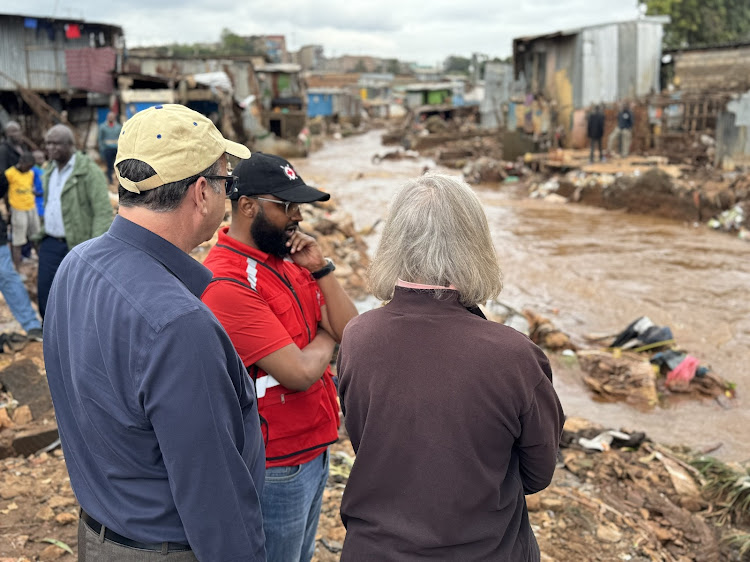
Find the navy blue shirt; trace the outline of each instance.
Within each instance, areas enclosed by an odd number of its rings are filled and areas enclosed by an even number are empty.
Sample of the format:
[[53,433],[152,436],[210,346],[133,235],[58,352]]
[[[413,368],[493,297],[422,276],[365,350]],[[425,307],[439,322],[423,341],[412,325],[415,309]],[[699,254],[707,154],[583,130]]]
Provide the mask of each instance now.
[[618,114],[618,128],[623,129],[633,129],[633,117],[631,111],[627,109],[623,109]]
[[223,327],[199,298],[211,279],[211,273],[187,254],[155,234],[118,215],[108,233],[75,247],[65,258],[55,276],[44,325],[44,352],[47,374],[72,487],[82,508],[101,524],[130,539],[151,544],[165,541],[190,544],[199,560],[228,562],[266,560],[259,498],[264,484],[265,456],[254,390],[244,367]]

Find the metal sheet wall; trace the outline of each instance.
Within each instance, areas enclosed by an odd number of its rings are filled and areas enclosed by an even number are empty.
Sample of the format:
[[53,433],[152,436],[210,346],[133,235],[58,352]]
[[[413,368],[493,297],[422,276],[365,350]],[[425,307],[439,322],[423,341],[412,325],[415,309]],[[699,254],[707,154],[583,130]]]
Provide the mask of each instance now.
[[[105,45],[112,46],[119,28],[98,24],[81,24],[81,37],[76,39],[66,39],[62,20],[44,20],[54,31],[54,40],[50,39],[46,29],[41,27],[34,29],[24,27],[24,18],[20,16],[0,16],[0,69],[14,80],[27,88],[38,91],[60,91],[68,88],[65,59],[65,50],[82,48],[92,46],[103,46],[99,40],[99,33],[104,33]],[[11,91],[16,89],[12,81],[0,76],[0,90]]]
[[603,103],[610,103],[616,100],[618,95],[618,54],[620,50],[620,36],[617,25],[608,25],[584,30],[581,34],[582,57],[581,62],[582,74],[581,87],[575,99],[577,107],[587,107],[592,104]]
[[616,98],[610,101],[622,100],[628,98],[632,99],[638,95],[637,81],[638,71],[638,56],[639,48],[638,41],[637,24],[633,22],[620,23],[618,27],[619,43],[619,48],[616,59],[617,71],[617,85]]
[[638,73],[636,80],[638,96],[648,95],[651,91],[657,92],[661,90],[660,75],[662,51],[663,29],[661,25],[644,22],[638,22],[637,36],[638,46],[638,58],[637,67]]

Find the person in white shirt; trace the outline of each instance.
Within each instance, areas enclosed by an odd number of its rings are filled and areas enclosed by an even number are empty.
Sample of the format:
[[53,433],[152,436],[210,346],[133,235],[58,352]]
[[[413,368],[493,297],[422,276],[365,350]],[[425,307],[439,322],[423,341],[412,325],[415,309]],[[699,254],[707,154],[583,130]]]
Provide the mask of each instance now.
[[72,130],[63,125],[54,125],[45,136],[45,144],[50,162],[43,177],[43,184],[45,203],[45,222],[39,250],[38,299],[40,315],[44,318],[49,292],[56,272],[62,260],[73,247],[107,231],[113,219],[113,209],[110,203],[107,182],[102,170],[83,151],[76,152]]

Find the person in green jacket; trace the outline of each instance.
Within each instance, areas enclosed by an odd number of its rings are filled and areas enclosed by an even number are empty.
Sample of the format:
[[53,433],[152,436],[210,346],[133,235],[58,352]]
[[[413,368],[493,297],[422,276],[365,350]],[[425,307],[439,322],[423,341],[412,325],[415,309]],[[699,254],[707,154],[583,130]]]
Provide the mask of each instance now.
[[101,169],[83,152],[75,150],[74,137],[71,129],[64,125],[54,125],[45,136],[45,145],[50,162],[45,171],[43,178],[45,221],[39,248],[38,297],[39,311],[43,320],[51,287],[56,272],[62,260],[73,247],[92,238],[99,236],[107,231],[113,219],[113,209],[110,203],[107,181]]

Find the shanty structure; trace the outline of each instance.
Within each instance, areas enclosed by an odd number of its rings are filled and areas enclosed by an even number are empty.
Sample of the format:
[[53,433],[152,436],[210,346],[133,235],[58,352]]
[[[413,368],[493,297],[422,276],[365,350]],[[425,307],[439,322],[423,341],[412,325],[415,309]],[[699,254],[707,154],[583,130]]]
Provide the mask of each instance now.
[[259,87],[261,114],[260,124],[267,130],[284,139],[295,139],[305,126],[307,115],[307,99],[305,91],[305,85],[301,77],[301,68],[298,64],[282,63],[280,64],[268,64],[255,69]]
[[581,108],[598,103],[612,103],[623,99],[640,97],[660,89],[659,81],[662,52],[663,26],[671,20],[666,16],[650,16],[636,20],[610,23],[513,39],[514,79],[525,78],[529,94],[541,94],[548,99],[555,100],[559,107]]
[[341,118],[358,119],[362,106],[362,101],[358,95],[349,90],[342,88],[309,88],[307,91],[307,113],[308,117],[325,117],[335,121]]
[[43,17],[13,14],[0,14],[0,125],[12,118],[19,121],[26,135],[32,143],[40,141],[45,131],[54,123],[62,122],[72,126],[79,147],[94,139],[90,133],[108,111],[115,88],[115,75],[122,63],[124,40],[122,27],[76,19]]
[[68,19],[43,18],[31,16],[0,14],[0,91],[16,91],[18,85],[39,93],[62,92],[70,89],[87,92],[110,93],[114,90],[113,73],[118,65],[117,53],[124,45],[123,31],[119,26]]
[[666,65],[671,71],[671,80],[675,88],[685,92],[730,92],[747,91],[750,87],[750,41],[736,43],[685,48],[665,51]]

